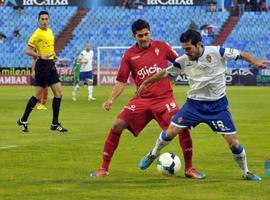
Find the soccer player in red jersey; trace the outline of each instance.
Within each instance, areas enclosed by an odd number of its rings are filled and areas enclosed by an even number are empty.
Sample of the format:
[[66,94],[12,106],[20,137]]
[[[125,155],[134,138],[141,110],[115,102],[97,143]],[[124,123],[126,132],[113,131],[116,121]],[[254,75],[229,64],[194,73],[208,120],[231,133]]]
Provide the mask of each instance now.
[[[138,136],[144,127],[153,119],[157,121],[162,130],[166,130],[170,123],[171,118],[176,114],[179,109],[173,96],[171,84],[169,79],[165,79],[151,85],[147,88],[149,92],[142,96],[135,95],[118,115],[108,135],[104,145],[103,156],[103,162],[98,170],[90,174],[91,177],[99,177],[109,175],[109,166],[114,153],[118,146],[121,135],[124,129],[128,129],[134,136]],[[130,74],[135,82],[137,89],[143,81],[165,68],[168,67],[168,61],[173,62],[178,56],[171,46],[164,42],[152,40],[151,35],[150,26],[147,21],[139,19],[132,24],[132,30],[136,43],[126,51],[122,59],[119,71],[117,77],[117,82],[112,91],[111,95],[105,103],[104,101],[103,108],[107,111],[109,111],[117,97],[121,94],[125,87]],[[183,151],[185,163],[185,176],[196,179],[205,178],[204,174],[197,171],[192,167],[192,140],[189,131],[186,129],[184,134],[179,134],[179,143]],[[144,165],[139,167],[144,170]],[[163,133],[162,131],[161,136],[162,138]]]

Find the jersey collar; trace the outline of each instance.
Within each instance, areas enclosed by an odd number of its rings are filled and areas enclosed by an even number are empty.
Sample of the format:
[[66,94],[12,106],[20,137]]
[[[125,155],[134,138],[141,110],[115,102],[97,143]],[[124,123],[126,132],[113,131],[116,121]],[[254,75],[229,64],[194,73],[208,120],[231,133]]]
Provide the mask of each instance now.
[[137,52],[139,52],[147,50],[151,48],[153,44],[153,40],[151,40],[150,43],[149,47],[147,49],[143,49],[139,48],[137,43],[134,45],[136,49]]
[[205,51],[205,48],[202,44],[202,51],[198,59],[203,56],[203,55]]
[[198,58],[193,61],[199,62],[198,61],[203,55],[205,51],[205,48],[202,44],[202,51]]

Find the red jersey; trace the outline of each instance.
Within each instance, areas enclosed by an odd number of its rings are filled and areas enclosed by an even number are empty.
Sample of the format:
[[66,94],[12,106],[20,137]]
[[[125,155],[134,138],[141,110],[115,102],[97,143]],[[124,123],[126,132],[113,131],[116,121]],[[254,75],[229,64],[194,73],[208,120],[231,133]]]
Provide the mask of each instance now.
[[[126,83],[128,79],[130,73],[138,89],[142,82],[155,74],[163,69],[168,68],[168,61],[173,62],[178,56],[176,52],[167,43],[160,41],[151,41],[150,47],[146,49],[141,49],[136,45],[134,45],[126,51],[122,59],[119,71],[116,80],[120,82]],[[170,80],[168,78],[161,80],[147,86],[148,92],[141,97],[156,97],[166,95],[173,96],[173,92],[171,86]]]

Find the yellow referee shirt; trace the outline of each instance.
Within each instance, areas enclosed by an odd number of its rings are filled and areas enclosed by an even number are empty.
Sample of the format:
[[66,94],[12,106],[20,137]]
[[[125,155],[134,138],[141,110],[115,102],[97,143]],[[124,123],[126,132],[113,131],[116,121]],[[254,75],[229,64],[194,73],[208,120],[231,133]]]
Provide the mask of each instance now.
[[53,60],[54,56],[54,36],[52,30],[48,28],[45,30],[38,28],[32,35],[29,40],[28,43],[29,46],[34,47],[37,51],[39,55],[52,55],[48,58]]

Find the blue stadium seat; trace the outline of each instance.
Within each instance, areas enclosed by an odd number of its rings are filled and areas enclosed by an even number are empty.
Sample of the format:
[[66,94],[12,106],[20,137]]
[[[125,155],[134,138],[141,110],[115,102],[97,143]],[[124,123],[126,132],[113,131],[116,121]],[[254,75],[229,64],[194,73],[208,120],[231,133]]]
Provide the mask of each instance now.
[[[268,13],[264,12],[245,12],[236,26],[223,45],[229,47],[237,48],[243,51],[247,51],[251,53],[255,56],[262,59],[266,59],[270,52],[269,48],[270,22],[270,17]],[[234,67],[248,67],[247,62],[237,61]]]
[[[6,41],[0,45],[0,51],[2,56],[2,52],[8,53],[4,59],[0,59],[0,67],[27,67],[31,65],[31,58],[25,55],[24,51],[26,47],[29,38],[33,32],[38,26],[37,20],[37,16],[41,9],[40,7],[25,7],[23,13],[18,13],[11,7],[0,7],[0,32],[4,33],[7,37]],[[51,26],[56,36],[61,32],[66,25],[70,19],[77,11],[78,7],[47,7],[45,8],[49,13],[52,21]],[[16,27],[19,28],[21,36],[16,38],[12,35],[13,31]],[[9,62],[4,61],[8,58]]]
[[[193,19],[197,23],[199,27],[205,24],[213,24],[217,27],[218,31],[229,16],[229,13],[224,12],[210,13],[205,11],[204,7],[197,7],[159,6],[150,6],[143,9],[144,10],[134,9],[126,9],[122,7],[99,7],[91,9],[76,28],[73,33],[74,36],[70,42],[73,46],[72,50],[70,43],[65,47],[60,54],[60,56],[66,56],[73,59],[75,58],[75,54],[83,49],[86,42],[91,42],[94,48],[95,52],[98,46],[129,46],[134,44],[130,27],[133,21],[139,18],[146,19],[151,25],[153,32],[153,37],[154,39],[166,41],[174,46],[179,46],[179,37],[180,33],[186,30]],[[120,61],[122,54],[111,56],[116,60]],[[212,40],[210,37],[205,39],[206,44],[210,44]],[[101,63],[106,61],[107,57],[102,57]],[[117,66],[115,61],[112,66]],[[96,53],[95,54],[95,60],[96,58]]]

